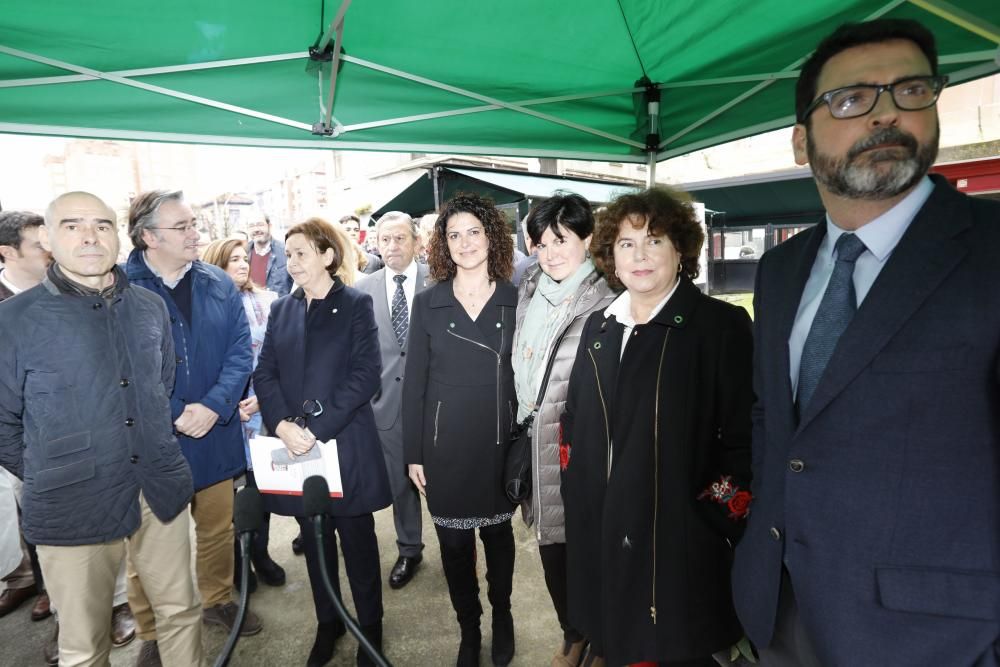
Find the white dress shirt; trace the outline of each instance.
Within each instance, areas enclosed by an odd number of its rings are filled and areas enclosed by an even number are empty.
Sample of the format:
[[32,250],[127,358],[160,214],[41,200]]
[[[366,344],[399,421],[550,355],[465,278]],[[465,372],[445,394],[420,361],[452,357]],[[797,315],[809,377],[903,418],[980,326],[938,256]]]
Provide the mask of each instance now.
[[0,281],[11,293],[15,295],[21,293],[23,290],[15,285],[7,279],[5,270],[0,269]]
[[[859,307],[905,232],[934,189],[934,183],[926,175],[913,191],[891,209],[854,232],[867,248],[856,261],[853,278],[858,308]],[[846,231],[841,228],[827,215],[825,236],[821,243],[809,277],[803,291],[788,343],[789,349],[790,375],[793,398],[796,394],[803,347],[835,266],[835,246],[838,239]]]
[[[412,311],[412,307],[415,291],[415,285],[417,278],[417,265],[415,261],[412,261],[401,274],[406,276],[406,280],[403,283],[403,289],[407,304],[407,322]],[[393,270],[387,264],[385,267],[385,278],[386,296],[391,316],[392,303],[396,288],[395,275],[400,275],[400,273]]]
[[[631,295],[626,288],[606,309],[603,314],[605,318],[615,317],[616,321],[624,326],[624,330],[620,352],[620,360],[623,356],[624,352],[636,323],[631,313]],[[659,313],[676,291],[680,283],[679,278],[670,291],[651,311],[647,322],[653,319]]]

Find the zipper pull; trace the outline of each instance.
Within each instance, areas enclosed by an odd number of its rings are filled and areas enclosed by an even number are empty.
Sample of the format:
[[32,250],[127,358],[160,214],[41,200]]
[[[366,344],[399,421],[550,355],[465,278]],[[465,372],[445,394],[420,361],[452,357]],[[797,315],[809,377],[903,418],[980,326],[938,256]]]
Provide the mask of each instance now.
[[655,606],[651,606],[650,609],[650,615],[652,619],[653,624],[655,625],[656,623],[657,611]]

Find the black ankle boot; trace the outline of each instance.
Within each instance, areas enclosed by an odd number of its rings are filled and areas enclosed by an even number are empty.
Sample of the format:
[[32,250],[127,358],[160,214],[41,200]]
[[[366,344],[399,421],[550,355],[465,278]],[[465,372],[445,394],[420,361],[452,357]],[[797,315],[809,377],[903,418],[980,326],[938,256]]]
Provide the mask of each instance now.
[[509,610],[505,611],[496,610],[493,615],[492,624],[492,636],[491,655],[493,663],[496,667],[505,667],[511,662],[515,652],[515,644],[513,618]]
[[337,640],[344,635],[346,629],[342,622],[332,622],[328,623],[319,623],[315,640],[307,660],[307,667],[323,667],[331,660],[335,651]]
[[[363,634],[377,651],[381,653],[382,649],[382,624],[378,623],[373,625],[363,626],[361,628]],[[363,648],[359,645],[356,657],[356,663],[358,667],[374,667],[375,663]]]
[[460,645],[456,663],[456,667],[479,667],[479,656],[481,648],[481,633],[478,625],[462,629]]

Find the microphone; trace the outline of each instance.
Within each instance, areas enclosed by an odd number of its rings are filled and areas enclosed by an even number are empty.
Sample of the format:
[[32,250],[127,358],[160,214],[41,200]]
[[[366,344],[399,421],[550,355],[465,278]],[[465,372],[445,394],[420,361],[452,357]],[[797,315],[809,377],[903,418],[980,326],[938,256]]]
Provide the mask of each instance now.
[[313,525],[317,547],[320,552],[318,560],[323,585],[333,601],[336,612],[353,636],[357,639],[360,646],[378,667],[392,667],[385,657],[374,647],[348,612],[333,587],[326,561],[325,553],[324,517],[329,511],[329,502],[330,496],[328,482],[323,476],[315,475],[307,478],[303,484],[303,506],[305,514],[309,517]]
[[228,663],[237,641],[245,619],[249,592],[250,554],[252,534],[258,531],[263,520],[263,507],[261,493],[255,488],[245,487],[236,494],[234,504],[234,529],[239,537],[241,564],[240,596],[236,619],[222,651],[214,663],[215,667],[225,667]]

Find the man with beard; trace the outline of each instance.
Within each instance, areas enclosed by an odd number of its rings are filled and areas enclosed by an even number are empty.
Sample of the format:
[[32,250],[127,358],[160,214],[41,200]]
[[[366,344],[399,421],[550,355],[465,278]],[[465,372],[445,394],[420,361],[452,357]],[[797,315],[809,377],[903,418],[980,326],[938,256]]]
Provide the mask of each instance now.
[[827,214],[824,222],[766,253],[759,264],[755,297],[754,498],[747,530],[738,549],[733,579],[736,606],[747,633],[760,650],[763,666],[948,665],[998,665],[1000,652],[1000,318],[1000,204],[961,195],[939,177],[926,175],[936,156],[939,131],[935,103],[947,79],[939,75],[934,37],[912,20],[881,20],[842,26],[822,42],[802,68],[796,89],[795,159],[811,165]]

